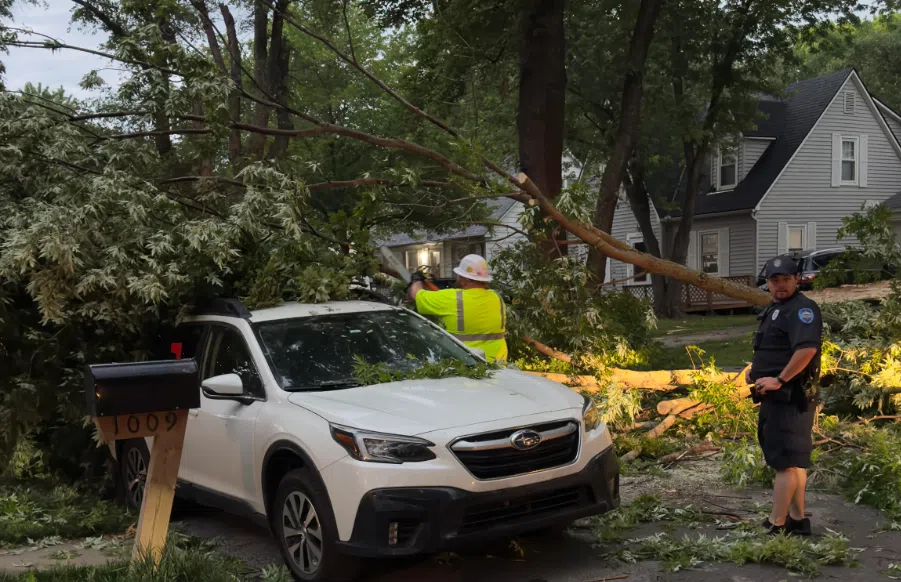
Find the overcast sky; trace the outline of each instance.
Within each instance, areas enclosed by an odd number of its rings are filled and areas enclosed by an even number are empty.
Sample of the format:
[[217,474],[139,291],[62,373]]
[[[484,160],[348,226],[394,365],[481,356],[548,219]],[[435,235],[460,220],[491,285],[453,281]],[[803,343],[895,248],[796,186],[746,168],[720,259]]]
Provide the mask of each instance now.
[[[11,89],[20,89],[28,82],[35,84],[40,83],[53,89],[63,86],[68,94],[83,96],[89,94],[79,87],[79,83],[84,75],[95,68],[108,83],[117,83],[118,72],[101,69],[113,67],[109,60],[82,52],[69,50],[52,51],[44,49],[9,47],[9,55],[0,55],[6,67],[6,86]],[[54,37],[64,43],[96,50],[107,38],[103,33],[94,34],[70,25],[71,10],[74,5],[70,0],[47,0],[45,5],[31,5],[16,3],[13,10],[15,27],[25,28]],[[20,35],[23,40],[41,40],[41,37]]]

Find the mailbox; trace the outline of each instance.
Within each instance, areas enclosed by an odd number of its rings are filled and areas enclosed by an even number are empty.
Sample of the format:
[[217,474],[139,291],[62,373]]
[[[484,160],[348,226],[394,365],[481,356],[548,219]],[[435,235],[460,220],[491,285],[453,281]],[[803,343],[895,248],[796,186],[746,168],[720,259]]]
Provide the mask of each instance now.
[[89,365],[85,375],[85,389],[88,414],[94,417],[105,417],[192,409],[200,407],[200,385],[198,365],[194,359],[133,363]]

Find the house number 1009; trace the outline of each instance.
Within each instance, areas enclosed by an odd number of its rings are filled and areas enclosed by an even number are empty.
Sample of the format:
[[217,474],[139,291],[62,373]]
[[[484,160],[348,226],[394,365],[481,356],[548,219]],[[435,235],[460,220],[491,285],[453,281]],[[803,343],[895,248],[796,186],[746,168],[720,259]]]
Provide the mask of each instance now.
[[[142,427],[142,418],[137,415],[128,415],[125,419],[124,432],[131,434],[136,434],[140,432]],[[151,432],[155,432],[159,429],[161,422],[159,416],[155,413],[150,413],[143,417],[144,427]],[[177,425],[177,416],[175,412],[169,411],[163,416],[164,428],[165,432],[169,432]],[[120,430],[120,416],[114,417],[114,434],[119,436]]]

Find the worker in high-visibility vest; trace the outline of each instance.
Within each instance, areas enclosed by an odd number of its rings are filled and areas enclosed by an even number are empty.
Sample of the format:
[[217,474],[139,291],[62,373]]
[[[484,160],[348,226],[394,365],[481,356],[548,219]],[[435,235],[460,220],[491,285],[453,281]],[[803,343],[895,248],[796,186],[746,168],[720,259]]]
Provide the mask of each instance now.
[[447,331],[451,333],[469,347],[484,350],[488,361],[506,360],[508,352],[505,340],[506,315],[504,301],[497,292],[488,289],[488,283],[492,280],[486,260],[478,255],[472,254],[464,257],[453,271],[457,276],[457,289],[430,291],[424,289],[422,274],[415,273],[409,289],[409,296],[415,301],[417,311],[423,315],[433,315],[441,318]]

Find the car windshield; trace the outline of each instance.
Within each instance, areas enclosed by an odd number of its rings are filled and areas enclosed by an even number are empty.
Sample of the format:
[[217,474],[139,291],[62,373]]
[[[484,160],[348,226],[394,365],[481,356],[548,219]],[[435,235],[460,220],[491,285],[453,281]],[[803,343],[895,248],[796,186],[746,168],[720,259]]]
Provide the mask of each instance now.
[[469,365],[475,365],[477,361],[469,351],[426,321],[408,312],[391,310],[385,311],[337,314],[307,317],[262,323],[257,326],[259,338],[282,388],[286,390],[316,390],[346,388],[357,385],[353,376],[356,356],[371,364],[383,364],[391,371],[413,370],[421,367],[423,363],[433,363],[443,359],[461,360]]

